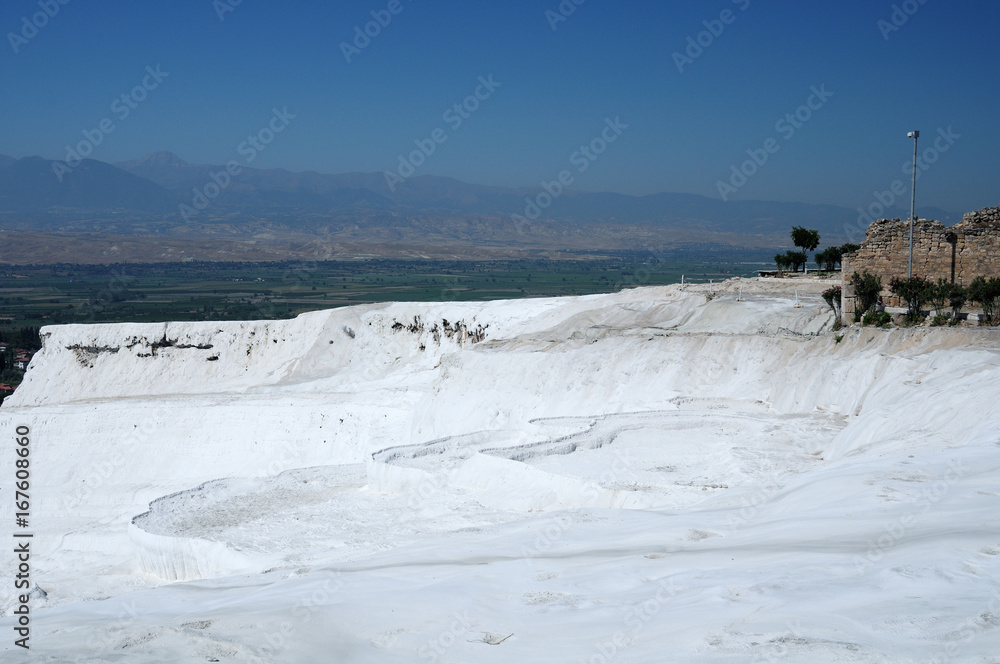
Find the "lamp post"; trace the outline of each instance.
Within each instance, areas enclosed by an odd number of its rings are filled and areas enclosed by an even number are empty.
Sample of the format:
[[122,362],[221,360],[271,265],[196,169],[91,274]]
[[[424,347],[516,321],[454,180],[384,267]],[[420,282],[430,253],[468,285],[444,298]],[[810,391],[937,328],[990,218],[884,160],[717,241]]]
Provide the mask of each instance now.
[[911,210],[909,228],[909,250],[908,273],[908,279],[912,278],[913,240],[913,229],[914,223],[915,201],[916,169],[917,163],[917,145],[920,131],[912,131],[907,134],[907,138],[912,138],[914,142],[913,173],[911,200]]

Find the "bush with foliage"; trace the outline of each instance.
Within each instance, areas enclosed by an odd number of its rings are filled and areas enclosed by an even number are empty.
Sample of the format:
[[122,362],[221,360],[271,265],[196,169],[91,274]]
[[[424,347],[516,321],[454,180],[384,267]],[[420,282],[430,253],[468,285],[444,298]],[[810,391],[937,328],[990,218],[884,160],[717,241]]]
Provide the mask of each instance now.
[[825,290],[822,294],[823,298],[833,310],[838,320],[840,319],[842,289],[839,285]]
[[996,277],[988,279],[982,276],[978,276],[970,284],[967,290],[967,295],[969,299],[979,304],[983,311],[984,322],[987,324],[994,322],[996,318],[997,308],[1000,303],[1000,278]]
[[906,316],[907,321],[911,323],[916,322],[922,319],[921,310],[921,303],[927,301],[932,294],[935,287],[931,282],[922,277],[912,277],[904,279],[893,277],[889,285],[890,291],[907,303],[908,310]]
[[891,324],[892,318],[890,314],[884,311],[879,312],[867,312],[862,318],[862,325],[866,326],[870,325],[882,328],[887,327]]
[[851,283],[855,291],[856,300],[855,321],[860,321],[863,315],[869,312],[873,312],[878,300],[879,295],[882,289],[881,278],[877,275],[873,274],[866,269],[862,273],[854,272],[851,278]]
[[939,278],[937,282],[929,285],[927,296],[927,300],[931,305],[934,310],[936,315],[942,314],[946,307],[952,287],[952,284],[947,279]]

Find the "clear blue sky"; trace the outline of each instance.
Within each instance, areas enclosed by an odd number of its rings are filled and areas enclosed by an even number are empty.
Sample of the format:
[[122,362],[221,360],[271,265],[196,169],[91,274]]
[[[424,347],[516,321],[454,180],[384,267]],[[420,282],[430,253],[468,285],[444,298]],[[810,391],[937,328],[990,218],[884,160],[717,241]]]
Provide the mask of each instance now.
[[[108,162],[134,158],[151,151],[170,150],[193,163],[220,163],[240,158],[236,146],[266,125],[275,106],[297,116],[252,165],[332,173],[389,170],[437,127],[448,137],[417,171],[477,183],[533,187],[569,168],[572,152],[600,135],[606,118],[619,118],[629,128],[574,181],[577,188],[640,194],[667,191],[720,196],[717,183],[772,137],[779,148],[730,198],[834,203],[850,207],[867,206],[896,179],[910,181],[903,168],[913,150],[906,131],[921,129],[921,151],[932,146],[939,127],[959,135],[921,176],[917,202],[962,212],[1000,203],[1000,39],[1000,4],[978,0],[910,0],[891,33],[893,1],[853,0],[834,2],[739,0],[680,3],[585,0],[553,30],[550,12],[559,12],[560,0],[399,0],[400,11],[348,64],[341,47],[390,0],[272,2],[243,0],[220,20],[218,6],[235,0],[107,1],[41,0],[59,11],[25,41],[22,20],[41,11],[38,0],[5,0],[0,7],[0,154],[60,158],[106,117],[116,125],[90,156]],[[501,85],[455,129],[442,114],[476,90],[478,77],[491,75]],[[121,120],[111,103],[142,83],[147,65],[170,74]],[[732,22],[680,73],[673,54],[684,50],[726,9]],[[813,85],[834,93],[790,136],[775,123],[807,102]]]

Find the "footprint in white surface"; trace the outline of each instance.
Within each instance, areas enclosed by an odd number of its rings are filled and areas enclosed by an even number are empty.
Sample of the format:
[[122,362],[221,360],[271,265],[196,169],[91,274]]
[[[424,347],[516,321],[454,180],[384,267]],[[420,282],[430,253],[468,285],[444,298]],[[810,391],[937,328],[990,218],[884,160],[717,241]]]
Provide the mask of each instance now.
[[715,537],[719,537],[720,535],[716,533],[713,533],[695,529],[692,529],[688,534],[688,539],[692,541],[700,541],[708,538]]
[[513,636],[513,633],[505,634],[488,632],[483,634],[482,638],[476,640],[490,645],[499,645]]
[[522,601],[527,605],[531,606],[535,605],[562,604],[574,604],[579,598],[564,593],[544,591],[538,592],[525,593],[522,597]]

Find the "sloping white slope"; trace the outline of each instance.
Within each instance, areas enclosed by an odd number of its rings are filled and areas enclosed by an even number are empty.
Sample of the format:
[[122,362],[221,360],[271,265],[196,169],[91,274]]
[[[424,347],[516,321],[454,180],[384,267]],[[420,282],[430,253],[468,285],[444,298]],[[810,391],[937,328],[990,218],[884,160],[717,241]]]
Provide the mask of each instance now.
[[[846,330],[838,344],[820,283],[746,280],[714,287],[643,288],[610,295],[481,303],[415,303],[366,306],[307,314],[290,321],[69,326],[43,329],[45,344],[16,395],[0,409],[2,431],[26,424],[32,430],[33,577],[49,595],[35,600],[33,650],[63,660],[84,652],[89,661],[364,661],[799,661],[986,661],[1000,650],[1000,528],[994,518],[998,507],[1000,348],[995,331],[970,329]],[[13,607],[10,578],[2,592],[4,610]],[[13,569],[10,555],[0,557],[5,577]],[[206,579],[162,588],[162,582]]]

